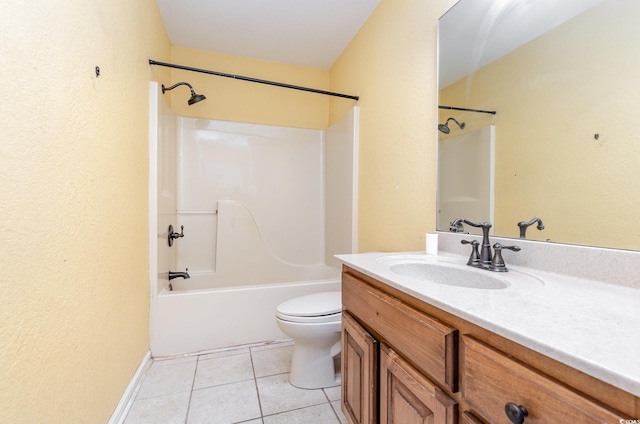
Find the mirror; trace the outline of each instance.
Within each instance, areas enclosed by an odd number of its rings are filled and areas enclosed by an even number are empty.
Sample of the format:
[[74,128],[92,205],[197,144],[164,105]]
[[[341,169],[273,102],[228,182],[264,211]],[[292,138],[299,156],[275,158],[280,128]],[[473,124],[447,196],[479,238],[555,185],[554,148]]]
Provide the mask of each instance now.
[[[518,222],[541,218],[545,228],[538,231],[536,222],[526,230],[526,239],[625,249],[640,250],[640,53],[640,31],[637,20],[640,15],[640,3],[636,0],[461,0],[439,20],[439,105],[493,111],[497,114],[440,109],[438,124],[444,124],[450,117],[464,124],[464,128],[449,121],[449,134],[439,131],[439,144],[455,142],[462,135],[492,126],[494,137],[493,235],[520,238]],[[439,222],[437,230],[449,231],[448,222]],[[438,211],[442,205],[440,194],[442,181],[438,180]],[[474,216],[459,216],[474,221]]]

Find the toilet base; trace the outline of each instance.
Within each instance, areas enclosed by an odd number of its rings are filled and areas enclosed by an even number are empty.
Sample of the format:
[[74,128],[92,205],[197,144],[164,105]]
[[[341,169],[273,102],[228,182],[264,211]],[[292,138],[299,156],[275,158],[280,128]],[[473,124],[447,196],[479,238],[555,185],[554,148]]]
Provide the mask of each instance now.
[[341,385],[340,359],[340,349],[331,349],[331,353],[337,350],[334,355],[328,354],[326,350],[320,352],[315,345],[312,349],[299,345],[294,345],[289,381],[293,386],[304,389],[317,389],[337,386]]

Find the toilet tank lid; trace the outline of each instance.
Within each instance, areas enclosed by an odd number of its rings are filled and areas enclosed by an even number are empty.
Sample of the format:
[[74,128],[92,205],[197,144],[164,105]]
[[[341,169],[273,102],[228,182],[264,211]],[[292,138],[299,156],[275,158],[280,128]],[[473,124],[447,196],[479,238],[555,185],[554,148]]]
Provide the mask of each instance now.
[[304,317],[327,315],[340,312],[342,308],[340,291],[332,291],[330,292],[322,292],[303,296],[291,299],[280,304],[277,308],[277,312],[284,315]]

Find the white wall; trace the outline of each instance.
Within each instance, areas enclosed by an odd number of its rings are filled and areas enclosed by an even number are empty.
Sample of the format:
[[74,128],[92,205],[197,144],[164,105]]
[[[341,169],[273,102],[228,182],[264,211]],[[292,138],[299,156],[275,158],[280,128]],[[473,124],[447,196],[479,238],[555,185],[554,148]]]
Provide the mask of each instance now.
[[179,117],[178,122],[178,149],[179,153],[178,174],[178,205],[179,225],[185,225],[185,237],[177,241],[179,268],[188,267],[190,271],[215,271],[216,212],[218,200],[234,200],[245,205],[255,221],[264,243],[275,256],[285,262],[304,265],[324,263],[324,235],[322,161],[322,131]]
[[354,107],[340,120],[328,128],[325,132],[324,165],[325,197],[325,218],[326,222],[325,235],[325,262],[338,267],[338,262],[332,255],[357,252],[357,174],[359,127],[359,107]]
[[176,225],[176,117],[164,100],[158,82],[150,82],[149,113],[149,272],[150,294],[150,341],[152,352],[157,338],[157,294],[168,286],[168,270],[175,270],[176,264],[176,247],[169,248],[167,241],[167,230],[169,225]]

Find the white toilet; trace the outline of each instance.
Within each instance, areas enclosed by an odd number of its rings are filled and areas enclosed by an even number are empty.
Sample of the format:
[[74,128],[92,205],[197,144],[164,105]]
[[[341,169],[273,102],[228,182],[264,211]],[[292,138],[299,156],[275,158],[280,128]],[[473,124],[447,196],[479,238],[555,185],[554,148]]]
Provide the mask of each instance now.
[[341,353],[341,329],[342,307],[340,291],[331,291],[302,296],[281,303],[276,309],[276,320],[279,327],[284,333],[294,341],[294,347],[289,380],[291,384],[299,388],[314,389],[336,386],[340,384],[340,367],[336,357]]

